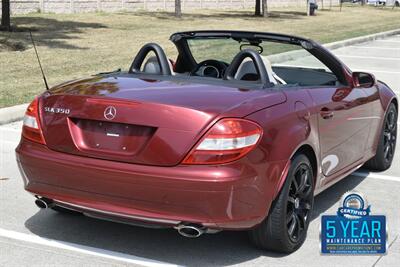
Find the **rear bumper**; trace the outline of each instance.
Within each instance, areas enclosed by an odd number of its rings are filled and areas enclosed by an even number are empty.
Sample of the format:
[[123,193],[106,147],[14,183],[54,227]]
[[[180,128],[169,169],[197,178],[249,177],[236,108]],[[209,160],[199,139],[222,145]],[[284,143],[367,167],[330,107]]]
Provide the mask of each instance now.
[[70,155],[50,150],[45,146],[23,140],[16,150],[18,164],[24,179],[25,189],[33,194],[52,199],[59,203],[92,215],[101,214],[126,220],[144,221],[168,225],[175,225],[181,222],[197,223],[213,229],[248,229],[260,223],[265,217],[269,209],[277,185],[286,162],[282,161],[269,163],[258,163],[248,158],[233,163],[220,166],[186,166],[162,167],[138,165]]

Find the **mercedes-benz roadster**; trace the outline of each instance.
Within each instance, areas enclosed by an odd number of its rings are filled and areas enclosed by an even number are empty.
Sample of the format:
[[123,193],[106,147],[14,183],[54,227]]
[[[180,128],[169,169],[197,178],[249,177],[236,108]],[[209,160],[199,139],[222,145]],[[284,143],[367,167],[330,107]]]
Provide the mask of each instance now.
[[390,167],[395,151],[397,124],[398,101],[393,92],[385,83],[378,81],[369,73],[353,72],[325,48],[311,40],[293,36],[269,33],[229,31],[196,31],[175,33],[170,38],[177,51],[173,61],[156,43],[145,44],[139,51],[128,70],[97,74],[89,78],[67,82],[43,92],[29,106],[24,117],[21,142],[15,151],[26,190],[36,196],[36,204],[41,208],[51,208],[57,211],[75,211],[89,216],[143,226],[175,228],[182,236],[198,237],[204,233],[215,233],[222,230],[247,230],[253,243],[264,249],[289,253],[299,248],[304,241],[312,214],[314,196],[363,166],[376,170],[384,170]]

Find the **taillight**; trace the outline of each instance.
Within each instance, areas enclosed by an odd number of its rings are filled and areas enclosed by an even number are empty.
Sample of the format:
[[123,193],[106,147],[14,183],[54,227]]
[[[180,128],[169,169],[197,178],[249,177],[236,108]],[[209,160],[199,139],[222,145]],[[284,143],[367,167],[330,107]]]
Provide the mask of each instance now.
[[45,143],[40,123],[39,116],[38,98],[35,98],[30,104],[27,109],[25,115],[23,119],[23,124],[22,133],[23,137],[30,140],[38,143],[45,144]]
[[262,135],[262,129],[258,124],[244,119],[222,119],[211,128],[184,160],[182,164],[218,164],[230,162],[238,159],[249,153],[258,143]]

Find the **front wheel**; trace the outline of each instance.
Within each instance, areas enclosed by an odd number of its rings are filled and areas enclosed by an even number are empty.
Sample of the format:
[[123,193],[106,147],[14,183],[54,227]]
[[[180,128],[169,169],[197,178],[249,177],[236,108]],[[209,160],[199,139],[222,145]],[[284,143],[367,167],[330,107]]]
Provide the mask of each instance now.
[[366,167],[371,170],[382,171],[386,170],[391,166],[394,156],[396,146],[397,132],[397,119],[398,115],[396,107],[392,102],[386,112],[383,124],[383,127],[379,136],[378,145],[376,155],[365,164],[365,168]]
[[284,253],[290,253],[296,250],[302,245],[305,240],[313,206],[314,198],[314,193],[313,170],[309,160],[304,154],[299,154],[294,156],[284,185],[281,191],[271,207],[268,217],[258,226],[249,232],[250,239],[258,247],[266,250]]

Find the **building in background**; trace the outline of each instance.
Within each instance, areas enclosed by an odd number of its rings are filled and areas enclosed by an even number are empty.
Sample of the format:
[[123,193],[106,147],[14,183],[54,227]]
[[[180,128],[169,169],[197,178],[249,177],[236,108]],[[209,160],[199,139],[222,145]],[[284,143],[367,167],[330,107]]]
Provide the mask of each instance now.
[[[89,12],[103,11],[108,12],[144,10],[164,10],[173,11],[175,6],[175,0],[11,0],[11,14],[22,14],[34,12],[70,13]],[[182,10],[207,8],[212,9],[253,9],[255,5],[255,0],[182,0]],[[306,0],[268,0],[268,7],[283,7],[294,6],[303,7],[307,4]],[[322,4],[322,0],[317,0],[320,7],[328,7],[331,5],[338,5],[340,0],[325,0]]]

